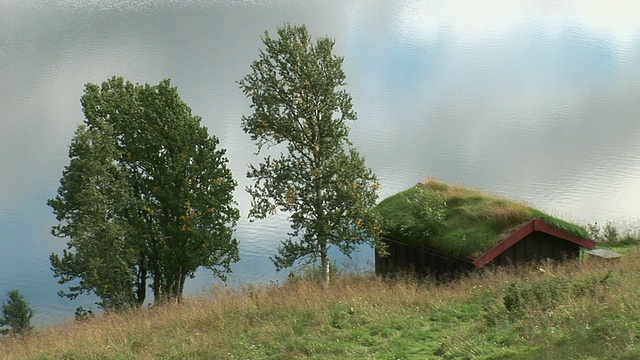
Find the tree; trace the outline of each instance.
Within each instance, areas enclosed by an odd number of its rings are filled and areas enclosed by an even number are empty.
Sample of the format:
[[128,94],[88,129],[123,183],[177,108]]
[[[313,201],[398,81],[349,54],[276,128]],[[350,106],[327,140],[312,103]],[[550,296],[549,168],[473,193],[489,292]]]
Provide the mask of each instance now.
[[239,215],[232,194],[236,184],[226,164],[225,150],[217,148],[219,141],[200,124],[201,119],[191,114],[191,109],[181,100],[175,87],[166,79],[155,85],[139,85],[114,77],[100,85],[87,84],[81,100],[86,121],[77,129],[69,150],[70,163],[64,170],[57,196],[48,202],[60,223],[51,230],[55,236],[68,239],[67,248],[62,255],[52,254],[50,258],[53,272],[61,284],[70,283],[69,291],[59,293],[72,299],[83,293],[92,292],[101,299],[98,305],[108,310],[120,310],[144,304],[149,279],[155,303],[180,300],[187,277],[192,277],[200,266],[210,269],[223,280],[232,262],[238,261],[238,243],[232,234]]
[[4,329],[0,329],[0,334],[11,335],[22,335],[30,331],[34,328],[30,323],[30,321],[33,316],[33,311],[29,304],[18,290],[11,290],[7,292],[8,300],[2,302],[2,316],[0,316],[0,327],[9,327]]
[[324,283],[329,284],[329,270],[328,247],[334,245],[347,256],[361,243],[377,244],[378,224],[371,210],[377,198],[378,181],[348,139],[349,130],[345,121],[356,120],[356,114],[352,107],[352,98],[344,89],[346,76],[341,69],[343,58],[332,54],[334,40],[324,37],[313,43],[305,26],[284,26],[277,30],[278,38],[273,39],[266,31],[262,39],[265,47],[251,66],[252,72],[238,82],[245,95],[251,99],[253,113],[242,118],[242,128],[256,142],[258,155],[264,146],[286,145],[286,155],[282,153],[277,159],[267,155],[259,166],[250,166],[247,177],[255,179],[255,183],[247,188],[252,197],[252,206],[249,216],[253,219],[262,219],[280,210],[289,214],[291,230],[272,259],[278,270],[291,266],[299,259],[310,261],[320,260]]

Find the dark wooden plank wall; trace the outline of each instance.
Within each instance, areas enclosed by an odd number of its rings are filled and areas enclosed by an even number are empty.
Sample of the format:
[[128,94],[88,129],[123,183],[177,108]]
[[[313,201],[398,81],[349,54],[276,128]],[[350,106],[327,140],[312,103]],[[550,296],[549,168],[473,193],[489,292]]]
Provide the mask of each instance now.
[[520,262],[528,262],[549,259],[560,261],[572,258],[578,258],[580,249],[579,245],[545,233],[539,232],[533,232],[506,250],[492,261],[492,264],[499,265],[508,265]]
[[[420,275],[432,274],[441,275],[474,269],[474,265],[459,259],[450,258],[432,250],[400,243],[391,239],[385,239],[388,249],[389,255],[381,258],[378,253],[375,254],[375,264],[376,274],[385,275],[403,271],[414,272]],[[520,262],[528,262],[549,259],[560,261],[579,257],[580,246],[576,244],[543,232],[533,232],[506,250],[492,261],[491,265],[510,265]]]
[[381,257],[376,251],[375,258],[375,262],[376,274],[385,275],[400,272],[414,272],[420,275],[425,275],[429,274],[436,275],[442,275],[454,273],[475,268],[473,264],[461,260],[448,257],[429,249],[403,244],[389,239],[385,239],[388,249],[389,256]]

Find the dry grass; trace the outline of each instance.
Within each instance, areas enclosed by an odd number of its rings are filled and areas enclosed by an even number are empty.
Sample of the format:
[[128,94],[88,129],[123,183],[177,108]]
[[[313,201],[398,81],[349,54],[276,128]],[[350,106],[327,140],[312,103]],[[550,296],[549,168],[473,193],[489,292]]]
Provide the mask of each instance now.
[[[402,359],[442,357],[451,359],[474,358],[637,358],[640,354],[638,339],[640,331],[640,254],[632,251],[618,263],[573,262],[563,265],[548,264],[506,269],[487,270],[445,284],[405,277],[387,280],[372,276],[345,276],[337,280],[326,291],[314,280],[300,280],[282,285],[247,286],[241,289],[215,288],[211,297],[189,297],[184,304],[141,310],[131,314],[100,316],[82,323],[73,322],[44,329],[22,339],[0,340],[0,358],[7,359],[296,359],[387,358]],[[509,309],[505,300],[515,294],[524,301]]]
[[397,307],[408,299],[425,295],[428,288],[416,284],[390,285],[375,277],[343,277],[334,283],[330,290],[326,291],[314,281],[298,281],[282,286],[248,286],[242,289],[216,289],[213,297],[190,297],[181,305],[172,305],[151,309],[144,309],[128,314],[101,316],[82,322],[73,322],[43,329],[36,334],[20,339],[7,339],[0,343],[0,357],[8,359],[41,358],[46,359],[135,358],[147,359],[168,358],[242,358],[260,356],[256,349],[268,347],[284,354],[295,355],[300,351],[286,348],[285,339],[296,334],[296,327],[332,327],[331,320],[336,307],[344,308],[347,313],[353,309],[373,304]]

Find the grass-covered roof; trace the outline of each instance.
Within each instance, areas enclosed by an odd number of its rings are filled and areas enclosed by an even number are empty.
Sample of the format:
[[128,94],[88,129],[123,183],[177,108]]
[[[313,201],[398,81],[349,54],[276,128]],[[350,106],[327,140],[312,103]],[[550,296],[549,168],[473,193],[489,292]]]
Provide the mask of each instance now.
[[436,249],[449,256],[466,256],[477,257],[498,243],[530,220],[538,218],[573,235],[585,238],[589,237],[586,230],[581,226],[564,221],[513,200],[457,185],[452,185],[430,179],[411,188],[385,199],[376,206],[376,210],[383,219],[383,230],[388,236],[408,244],[425,246]]

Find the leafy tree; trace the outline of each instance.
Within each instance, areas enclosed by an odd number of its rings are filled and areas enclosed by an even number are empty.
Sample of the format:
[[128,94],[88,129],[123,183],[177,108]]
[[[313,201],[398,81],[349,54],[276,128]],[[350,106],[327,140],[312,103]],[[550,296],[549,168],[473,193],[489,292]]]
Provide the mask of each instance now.
[[255,183],[247,188],[253,199],[249,216],[253,219],[265,218],[279,209],[289,214],[291,230],[288,238],[282,242],[277,255],[272,258],[278,270],[291,266],[299,259],[310,261],[320,260],[324,283],[329,284],[328,247],[334,245],[349,257],[357,245],[367,242],[376,244],[379,224],[371,211],[377,198],[378,181],[348,139],[349,130],[345,121],[356,120],[356,114],[352,107],[352,98],[344,89],[346,76],[341,69],[343,58],[332,54],[334,40],[324,37],[313,43],[305,26],[286,25],[277,30],[279,38],[272,38],[267,31],[262,39],[265,47],[251,66],[252,72],[238,82],[245,95],[251,99],[253,114],[242,117],[242,127],[257,144],[258,154],[264,146],[286,145],[286,155],[282,153],[276,158],[267,155],[259,166],[250,166],[248,177],[255,179]]
[[60,223],[52,228],[55,236],[68,239],[68,247],[61,256],[53,253],[50,258],[53,271],[61,284],[70,284],[68,291],[59,294],[73,299],[81,293],[92,292],[100,298],[99,305],[108,310],[120,310],[144,304],[149,279],[155,302],[180,300],[187,277],[192,277],[200,265],[210,269],[222,280],[230,270],[230,264],[238,260],[238,242],[232,235],[239,213],[231,196],[236,184],[226,164],[225,150],[217,148],[219,141],[200,124],[200,118],[191,114],[191,110],[181,99],[169,80],[163,80],[157,85],[139,85],[114,77],[100,85],[87,84],[81,100],[86,121],[77,129],[69,150],[70,163],[64,170],[57,196],[48,202]]
[[9,327],[4,329],[0,329],[0,334],[11,335],[22,335],[31,331],[34,327],[29,323],[34,313],[29,304],[18,290],[11,290],[7,292],[8,300],[2,302],[2,316],[0,316],[0,327]]

